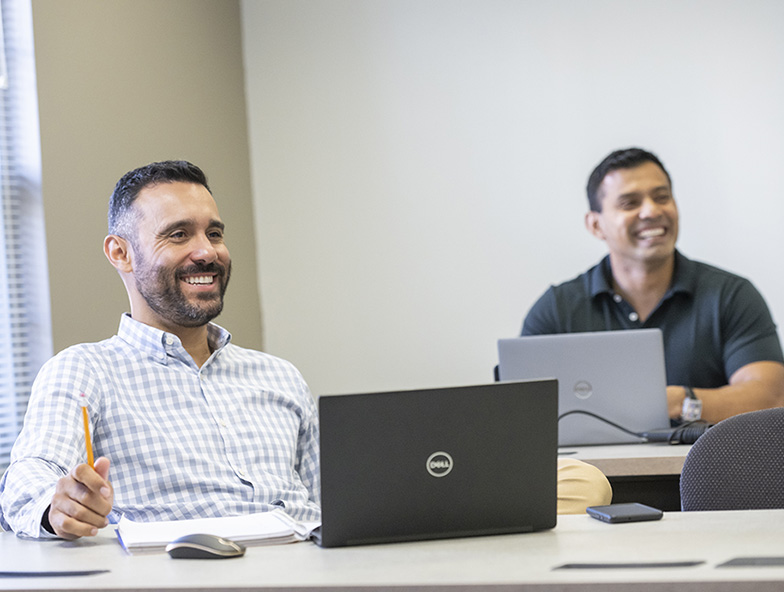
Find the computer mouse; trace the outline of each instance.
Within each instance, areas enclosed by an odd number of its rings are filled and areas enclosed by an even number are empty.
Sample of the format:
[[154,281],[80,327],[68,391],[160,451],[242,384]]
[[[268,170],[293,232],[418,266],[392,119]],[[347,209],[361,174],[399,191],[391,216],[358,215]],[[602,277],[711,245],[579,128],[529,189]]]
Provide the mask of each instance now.
[[238,543],[215,535],[198,533],[188,535],[178,538],[166,546],[166,552],[173,558],[200,559],[215,559],[239,557],[243,556],[245,552],[245,547]]

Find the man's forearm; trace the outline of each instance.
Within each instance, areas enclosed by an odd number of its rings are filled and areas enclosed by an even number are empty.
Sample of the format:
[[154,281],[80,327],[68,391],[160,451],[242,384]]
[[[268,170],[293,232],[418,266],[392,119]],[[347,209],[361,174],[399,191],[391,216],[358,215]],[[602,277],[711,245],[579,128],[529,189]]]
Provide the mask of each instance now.
[[[702,419],[712,424],[737,414],[774,407],[784,406],[784,365],[777,362],[757,362],[740,368],[730,379],[730,384],[718,388],[708,389],[691,386],[694,393],[702,403]],[[667,390],[669,415],[674,419],[680,418],[687,391],[680,385],[671,385]]]

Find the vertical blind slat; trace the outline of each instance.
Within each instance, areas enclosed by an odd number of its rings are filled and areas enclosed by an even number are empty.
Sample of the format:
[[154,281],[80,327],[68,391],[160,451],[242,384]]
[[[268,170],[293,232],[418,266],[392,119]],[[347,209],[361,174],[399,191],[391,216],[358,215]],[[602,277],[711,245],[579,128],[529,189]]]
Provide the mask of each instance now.
[[41,191],[40,148],[33,48],[31,0],[0,0],[2,27],[0,42],[0,210],[2,217],[0,233],[0,472],[7,468],[11,447],[21,427],[33,379],[39,367],[51,354],[51,324],[49,314]]

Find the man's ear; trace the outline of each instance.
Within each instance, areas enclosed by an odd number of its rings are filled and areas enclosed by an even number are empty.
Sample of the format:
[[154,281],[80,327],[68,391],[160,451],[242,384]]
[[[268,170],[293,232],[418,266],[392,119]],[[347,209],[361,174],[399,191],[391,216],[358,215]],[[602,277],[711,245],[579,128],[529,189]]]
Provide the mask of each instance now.
[[601,240],[605,240],[605,236],[601,228],[600,222],[601,212],[589,211],[585,216],[585,224],[587,229],[592,235]]
[[132,259],[130,250],[130,246],[127,240],[117,235],[107,235],[104,241],[104,253],[111,264],[120,272],[129,273],[133,271]]

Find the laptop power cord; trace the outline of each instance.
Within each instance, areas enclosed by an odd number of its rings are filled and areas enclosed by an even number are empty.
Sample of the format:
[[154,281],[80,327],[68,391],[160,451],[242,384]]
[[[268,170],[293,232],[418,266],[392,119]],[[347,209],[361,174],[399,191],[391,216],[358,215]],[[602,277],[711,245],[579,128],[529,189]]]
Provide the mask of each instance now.
[[578,414],[590,416],[632,436],[638,437],[644,442],[666,442],[670,444],[692,444],[713,425],[701,420],[689,422],[670,428],[658,429],[640,432],[636,432],[628,429],[606,418],[591,412],[582,410],[571,410],[558,416],[558,421],[569,415]]

